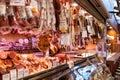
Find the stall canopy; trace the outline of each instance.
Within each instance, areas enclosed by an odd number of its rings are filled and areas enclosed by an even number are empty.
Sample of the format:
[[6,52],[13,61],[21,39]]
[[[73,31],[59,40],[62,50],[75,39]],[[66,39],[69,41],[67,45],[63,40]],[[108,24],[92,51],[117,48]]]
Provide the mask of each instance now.
[[102,22],[106,22],[104,21],[108,19],[109,17],[110,19],[110,16],[103,4],[101,0],[75,0],[75,2],[76,2],[88,12],[96,18]]

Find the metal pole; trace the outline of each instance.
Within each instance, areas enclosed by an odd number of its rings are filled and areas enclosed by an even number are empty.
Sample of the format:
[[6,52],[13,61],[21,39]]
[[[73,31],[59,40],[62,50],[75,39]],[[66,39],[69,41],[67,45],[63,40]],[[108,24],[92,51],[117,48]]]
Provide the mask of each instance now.
[[106,63],[107,55],[108,57],[107,48],[107,20],[104,20],[104,26],[105,24],[104,33],[104,48],[105,52],[104,63]]

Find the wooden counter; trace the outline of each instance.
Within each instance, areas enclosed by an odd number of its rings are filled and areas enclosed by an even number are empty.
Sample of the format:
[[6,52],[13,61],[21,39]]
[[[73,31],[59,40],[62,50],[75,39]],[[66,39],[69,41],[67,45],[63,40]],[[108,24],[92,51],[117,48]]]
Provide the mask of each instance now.
[[106,63],[110,70],[113,76],[115,75],[115,71],[119,64],[118,65],[118,61],[120,57],[120,53],[112,53],[112,54],[108,56]]

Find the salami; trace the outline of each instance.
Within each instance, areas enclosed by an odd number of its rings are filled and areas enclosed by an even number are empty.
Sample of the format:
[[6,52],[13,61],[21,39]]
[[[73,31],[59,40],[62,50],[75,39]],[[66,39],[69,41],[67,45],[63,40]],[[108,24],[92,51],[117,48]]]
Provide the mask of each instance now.
[[61,10],[60,1],[58,0],[53,0],[53,4],[55,11],[56,24],[55,25],[57,31],[59,31],[60,19],[59,14],[60,16],[61,11],[60,8]]

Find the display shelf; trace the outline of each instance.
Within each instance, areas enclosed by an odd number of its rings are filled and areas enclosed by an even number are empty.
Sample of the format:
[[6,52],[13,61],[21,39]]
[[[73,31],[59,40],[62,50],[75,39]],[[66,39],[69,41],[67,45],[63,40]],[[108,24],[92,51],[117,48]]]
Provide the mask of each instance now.
[[[30,75],[20,79],[18,80],[42,80],[43,79],[48,80],[52,80],[50,79],[54,80],[58,79],[63,76],[71,72],[72,71],[76,70],[81,67],[83,67],[89,64],[86,62],[87,58],[83,58],[83,59],[75,61],[74,64],[75,65],[71,68],[69,68],[68,64],[63,64],[58,66],[51,69],[50,69],[40,72],[33,74]],[[94,56],[87,57],[90,59],[96,58],[96,55],[92,55]]]

